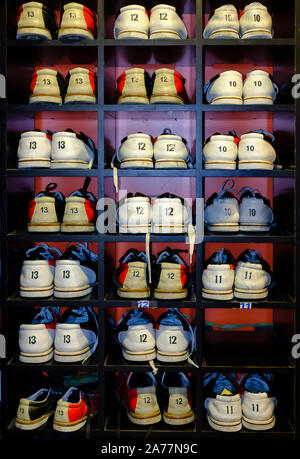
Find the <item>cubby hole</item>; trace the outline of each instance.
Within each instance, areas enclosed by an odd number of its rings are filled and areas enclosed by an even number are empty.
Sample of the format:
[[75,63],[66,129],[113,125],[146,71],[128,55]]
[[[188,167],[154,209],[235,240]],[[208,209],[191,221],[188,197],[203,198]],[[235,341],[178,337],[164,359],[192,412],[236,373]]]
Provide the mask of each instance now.
[[196,159],[196,116],[195,112],[186,112],[182,111],[174,112],[124,112],[105,112],[104,121],[104,131],[105,137],[104,141],[105,147],[106,168],[110,167],[111,160],[115,152],[120,148],[121,142],[127,135],[139,132],[142,132],[151,135],[154,139],[163,133],[163,129],[170,128],[173,134],[183,137],[187,142],[187,146],[190,153],[194,160]]
[[[125,307],[109,308],[105,308],[106,321],[105,332],[105,343],[106,347],[105,352],[105,366],[109,369],[110,366],[118,366],[121,372],[122,368],[125,372],[128,366],[133,364],[135,368],[149,366],[149,371],[151,371],[151,367],[148,361],[140,362],[126,360],[123,356],[121,347],[118,343],[113,324],[117,324],[126,313],[128,311],[134,307]],[[171,363],[161,362],[156,359],[155,358],[154,363],[157,368],[171,368],[178,367],[178,365],[184,369],[191,367],[194,368],[187,360],[175,363]],[[190,323],[193,328],[196,323],[196,308],[181,308],[177,308]],[[169,308],[160,308],[154,307],[154,308],[145,309],[153,318],[155,322]],[[196,357],[195,351],[190,357],[195,361]]]
[[[151,302],[154,305],[159,305],[161,301],[154,298],[154,289],[156,285],[155,276],[155,261],[157,258],[159,253],[165,250],[169,247],[173,250],[181,250],[177,254],[181,257],[188,267],[189,274],[188,291],[188,296],[184,299],[172,299],[163,301],[173,306],[180,305],[184,302],[188,307],[188,302],[195,301],[195,282],[196,264],[195,255],[191,266],[190,263],[188,251],[189,249],[188,245],[184,243],[162,242],[151,242],[150,247],[150,251],[152,259],[151,273],[152,273],[151,295],[146,300]],[[139,242],[119,242],[117,243],[105,243],[105,284],[106,298],[110,303],[114,301],[115,303],[120,305],[124,303],[124,298],[120,297],[117,292],[117,286],[114,280],[114,275],[119,265],[119,261],[124,254],[131,249],[136,249],[141,252],[145,252],[146,250],[145,243]],[[141,298],[127,298],[125,302],[137,307],[138,303]],[[147,282],[149,282],[148,273],[147,271]]]
[[259,310],[255,309],[249,310],[242,309],[238,310],[226,309],[210,309],[205,311],[205,316],[206,326],[202,333],[202,340],[204,360],[205,366],[228,366],[226,365],[259,366],[265,369],[265,366],[288,366],[292,365],[291,347],[291,339],[294,333],[294,327],[295,311],[291,309],[263,309],[263,305]]
[[97,47],[89,47],[88,54],[85,47],[74,47],[70,46],[62,47],[54,47],[48,47],[46,53],[44,47],[26,47],[22,48],[22,52],[15,53],[14,48],[8,49],[7,66],[7,101],[11,104],[28,104],[29,100],[30,90],[32,75],[35,71],[44,68],[49,68],[58,72],[65,78],[72,68],[81,67],[86,68],[94,72],[96,77],[98,72],[97,51]]
[[[294,0],[287,2],[283,2],[280,0],[264,0],[263,5],[267,7],[268,10],[272,17],[273,23],[274,34],[274,38],[287,38],[294,37],[294,18],[295,4]],[[224,0],[203,0],[203,7],[204,21],[203,28],[205,27],[208,21],[210,14],[214,13],[215,9],[220,7],[224,5]],[[230,3],[236,7],[238,11],[243,11],[245,7],[248,3],[243,0],[232,0]]]
[[234,130],[239,137],[253,130],[257,130],[261,129],[274,135],[275,139],[272,144],[277,154],[279,165],[286,170],[295,168],[295,116],[293,112],[258,112],[254,111],[244,112],[232,112],[205,112],[203,115],[203,125],[204,141],[217,132],[224,134],[230,131]]
[[[294,101],[288,89],[291,79],[295,72],[294,65],[294,50],[293,46],[278,47],[262,46],[257,47],[245,46],[241,47],[232,45],[234,46],[224,47],[210,46],[204,47],[203,67],[204,83],[205,83],[218,74],[226,71],[233,70],[242,73],[245,80],[247,73],[256,70],[262,70],[273,76],[274,83],[278,86],[279,91],[276,97],[275,104],[286,103],[292,104]],[[207,103],[205,95],[203,101]]]
[[[169,0],[168,5],[171,5],[175,7],[178,14],[181,16],[186,27],[187,28],[188,38],[194,38],[196,35],[196,4],[195,0]],[[104,19],[105,27],[105,38],[109,39],[113,38],[113,34],[114,24],[119,11],[123,7],[129,5],[128,0],[104,0],[105,15]],[[149,11],[158,4],[156,0],[141,0],[138,4],[143,6]]]
[[[236,191],[235,195],[238,199],[240,189],[241,191],[243,187],[250,187],[253,189],[259,190],[262,196],[270,200],[270,207],[272,208],[274,216],[274,225],[270,231],[263,232],[259,235],[273,236],[274,234],[287,235],[294,235],[294,190],[295,180],[292,178],[275,178],[251,177],[250,173],[248,177],[233,177],[233,190]],[[219,193],[223,183],[229,178],[228,177],[205,178],[204,183],[204,187],[205,191],[204,196],[206,202],[211,195],[216,192]],[[242,233],[248,236],[258,234],[254,232],[244,232]]]
[[[64,299],[59,299],[52,295],[42,298],[34,297],[28,298],[20,297],[20,277],[23,263],[26,259],[26,252],[33,249],[40,244],[47,245],[51,253],[51,248],[58,249],[61,253],[54,254],[58,261],[70,245],[77,245],[76,242],[50,242],[44,239],[42,234],[40,234],[41,240],[34,242],[16,242],[8,244],[8,260],[7,264],[8,294],[9,300],[16,301],[27,301],[38,304],[42,301],[45,302],[49,302],[49,306],[54,302],[56,303],[60,301],[63,305]],[[83,302],[96,299],[98,298],[97,290],[97,286],[95,286],[90,294],[79,298],[72,298],[67,301],[73,301],[77,304],[81,301]],[[94,242],[87,242],[87,248],[99,257],[98,250],[98,244]],[[97,279],[99,274],[96,271]],[[82,240],[81,244],[85,244]],[[53,265],[55,267],[55,261]]]
[[[274,411],[275,417],[275,425],[272,429],[261,431],[248,429],[244,427],[238,432],[234,434],[236,439],[240,436],[244,437],[248,434],[254,434],[257,439],[261,438],[269,434],[273,436],[277,433],[284,433],[289,434],[294,431],[294,381],[294,376],[289,373],[283,373],[275,370],[272,374],[272,381],[270,384],[270,389],[268,393],[268,397],[275,397],[277,400],[277,404]],[[207,411],[203,405],[203,427],[202,429],[205,434],[213,434],[218,437],[228,437],[228,432],[217,431],[210,426],[207,420]],[[251,369],[241,373],[236,373],[236,379],[238,382],[247,375],[257,374],[259,372]],[[211,393],[203,386],[203,399],[210,398],[214,398],[216,395]],[[262,372],[269,378],[270,371],[266,369]],[[243,394],[241,394],[242,400],[243,402]]]
[[[20,6],[24,5],[24,0],[10,0],[7,4],[8,7],[7,12],[7,37],[10,39],[16,39],[18,10]],[[60,19],[61,14],[63,10],[63,6],[66,4],[65,0],[48,0],[45,4],[50,10],[54,11],[56,20],[57,27],[59,27]],[[88,7],[91,11],[95,13],[95,38],[97,38],[97,29],[98,19],[97,4],[97,0],[84,0],[84,6]]]
[[[161,421],[151,426],[145,425],[140,425],[132,423],[128,418],[126,409],[122,403],[122,400],[125,401],[126,393],[126,387],[124,384],[123,396],[120,401],[116,394],[116,390],[119,374],[112,372],[107,372],[105,382],[107,388],[111,388],[107,392],[107,396],[105,402],[106,415],[105,430],[109,432],[125,431],[129,435],[134,432],[134,435],[144,434],[151,427],[154,433],[157,431],[166,432],[166,436],[170,432],[182,432],[183,434],[195,431],[195,424],[197,415],[196,404],[196,400],[198,389],[196,380],[196,376],[191,373],[183,372],[190,382],[189,391],[191,402],[191,406],[194,413],[195,420],[189,424],[183,425],[171,425],[164,422],[163,417],[164,410],[168,408],[168,402],[167,391],[163,390],[161,383],[163,373],[159,372],[155,377],[156,381],[156,393],[158,405],[161,413]],[[173,371],[166,371],[170,382],[172,381]],[[138,373],[134,373],[136,378],[140,375],[143,381],[143,374],[140,370]],[[123,392],[118,391],[118,394]]]
[[133,67],[143,68],[148,72],[150,77],[157,70],[161,68],[168,68],[176,71],[184,77],[185,81],[185,89],[190,103],[194,104],[196,101],[196,49],[194,46],[172,47],[163,46],[154,48],[148,47],[136,47],[126,46],[118,47],[106,46],[104,54],[104,81],[105,103],[108,104],[117,103],[116,92],[116,83],[119,76],[125,71]]
[[[6,418],[8,422],[7,430],[7,435],[11,434],[14,439],[18,436],[24,440],[40,438],[59,440],[63,438],[69,440],[80,436],[83,440],[87,434],[87,424],[79,430],[71,433],[59,432],[53,429],[53,414],[45,424],[37,430],[29,431],[19,429],[15,427],[15,420],[20,399],[29,397],[42,388],[50,388],[64,395],[67,391],[69,387],[77,387],[84,390],[89,382],[93,390],[98,390],[98,375],[92,371],[84,370],[80,372],[73,369],[60,371],[56,368],[49,367],[43,371],[39,368],[28,371],[21,371],[17,373],[13,370],[6,375],[7,381],[7,407]],[[98,416],[90,416],[90,436],[94,436],[98,428]],[[56,405],[53,406],[55,411]],[[20,377],[22,381],[20,385]]]
[[[237,303],[238,307],[240,302],[247,301],[251,302],[259,308],[264,308],[264,302],[272,302],[276,306],[276,301],[287,303],[294,301],[295,297],[295,278],[294,274],[295,266],[295,256],[293,244],[288,244],[256,243],[252,242],[242,243],[230,243],[218,242],[216,243],[208,243],[204,244],[204,256],[203,263],[211,257],[213,253],[218,251],[223,248],[229,251],[233,256],[236,262],[239,256],[246,250],[254,250],[259,252],[268,264],[272,273],[272,281],[273,287],[269,289],[267,298],[263,300],[251,299],[240,300],[235,298],[229,302]],[[204,302],[212,307],[216,301],[202,298]],[[226,308],[226,301],[221,302]]]
[[[85,181],[85,177],[72,177],[68,176],[64,177],[53,177],[35,177],[9,178],[7,181],[7,189],[8,211],[7,216],[8,228],[8,232],[22,231],[26,232],[28,220],[28,215],[29,203],[38,192],[44,191],[49,183],[55,183],[57,186],[55,191],[60,191],[66,199],[72,192],[82,189]],[[97,200],[98,193],[98,179],[92,177],[88,189],[88,191],[94,195]],[[40,235],[41,239],[44,239],[45,235],[49,233],[34,233]],[[79,233],[83,235],[88,233]]]
[[[98,151],[98,116],[97,112],[55,112],[42,111],[38,112],[9,112],[7,118],[7,169],[17,169],[18,165],[18,159],[17,154],[20,137],[23,132],[32,131],[36,129],[46,132],[59,132],[64,131],[69,128],[73,129],[78,134],[82,132],[92,139]],[[93,168],[97,168],[103,159],[95,157]]]

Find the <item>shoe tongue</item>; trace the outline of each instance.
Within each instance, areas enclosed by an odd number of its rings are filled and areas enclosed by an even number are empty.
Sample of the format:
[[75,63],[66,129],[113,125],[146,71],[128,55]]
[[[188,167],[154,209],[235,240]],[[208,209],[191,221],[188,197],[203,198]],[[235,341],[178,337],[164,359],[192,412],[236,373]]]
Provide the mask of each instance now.
[[68,247],[64,254],[62,255],[61,259],[65,259],[77,261],[86,261],[87,259],[86,253],[85,252],[80,250],[74,245],[73,245],[69,247]]
[[32,322],[32,324],[46,324],[50,323],[54,321],[54,317],[53,312],[56,312],[54,313],[59,314],[59,308],[52,308],[52,309],[45,307],[47,308],[41,308],[39,312],[37,313]]
[[239,261],[243,261],[251,263],[260,264],[261,264],[262,259],[262,255],[258,252],[254,250],[248,249],[242,253],[239,258]]
[[222,395],[229,396],[234,394],[226,388],[225,388],[220,395]]
[[128,326],[132,326],[151,323],[151,321],[144,311],[136,309],[133,309],[131,313],[129,318],[127,320],[127,324]]
[[62,323],[73,324],[85,323],[89,321],[88,313],[86,307],[79,307],[79,308],[68,310],[66,312],[61,318],[60,322]]
[[215,383],[214,389],[213,389],[216,394],[221,395],[232,395],[236,394],[236,389],[234,384],[226,375],[220,374]]
[[[267,382],[261,375],[257,374],[251,374],[246,380],[244,384],[244,389],[249,392],[256,393],[269,392],[270,388]],[[265,375],[265,378],[270,380],[271,383],[272,377],[272,376],[268,374],[269,375]]]
[[215,253],[213,255],[211,259],[214,263],[219,264],[225,264],[227,263],[232,264],[233,260],[231,255],[226,249],[222,248],[222,249]]
[[183,318],[180,317],[175,311],[171,310],[169,310],[164,313],[159,320],[160,325],[171,326],[182,326],[183,324]]

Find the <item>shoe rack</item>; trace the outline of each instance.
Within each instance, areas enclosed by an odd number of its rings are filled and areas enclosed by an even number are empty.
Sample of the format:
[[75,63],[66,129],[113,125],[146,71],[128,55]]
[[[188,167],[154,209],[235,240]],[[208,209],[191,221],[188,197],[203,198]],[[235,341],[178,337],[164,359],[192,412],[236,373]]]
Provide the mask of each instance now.
[[[291,356],[291,338],[300,328],[300,315],[297,308],[295,265],[300,263],[299,238],[300,217],[295,204],[300,198],[300,184],[295,167],[296,154],[300,146],[300,102],[265,105],[207,105],[203,93],[204,83],[222,70],[238,69],[244,74],[255,67],[268,69],[280,86],[295,73],[300,73],[300,60],[297,55],[300,45],[300,5],[296,0],[263,2],[274,14],[273,20],[275,35],[272,40],[204,40],[202,36],[203,26],[209,14],[226,2],[219,0],[168,0],[183,16],[189,32],[188,40],[114,40],[112,33],[115,14],[120,7],[131,3],[124,0],[83,0],[85,5],[97,11],[98,30],[96,39],[69,45],[56,40],[40,43],[15,40],[17,9],[22,2],[15,0],[3,0],[0,5],[1,25],[1,73],[7,77],[7,99],[0,99],[1,175],[1,331],[7,339],[7,358],[1,361],[2,413],[2,437],[7,438],[23,438],[24,434],[13,427],[13,422],[19,398],[25,394],[36,374],[43,371],[50,373],[98,372],[99,378],[99,413],[91,429],[91,438],[190,438],[199,439],[229,436],[209,428],[206,418],[202,380],[205,372],[272,372],[277,383],[279,405],[276,426],[271,431],[259,432],[244,430],[228,437],[249,438],[294,438],[300,435],[300,361]],[[112,339],[107,315],[119,319],[128,307],[137,307],[137,301],[118,298],[112,286],[113,270],[122,254],[131,246],[145,250],[144,235],[108,234],[35,234],[26,232],[27,204],[37,187],[53,181],[66,182],[73,191],[85,176],[92,177],[94,190],[98,197],[116,198],[110,161],[114,150],[126,134],[139,130],[157,136],[169,125],[179,135],[186,137],[196,160],[195,168],[184,170],[118,170],[120,188],[155,196],[167,191],[186,197],[192,196],[195,221],[198,231],[202,225],[201,208],[196,208],[196,198],[208,198],[228,176],[233,178],[237,189],[253,184],[270,196],[278,226],[271,232],[259,234],[252,233],[222,234],[205,232],[203,242],[196,245],[192,267],[193,288],[185,301],[149,300],[150,312],[157,316],[167,307],[180,307],[182,312],[191,317],[197,329],[197,348],[193,358],[199,368],[186,364],[156,364],[159,371],[187,372],[191,379],[196,422],[185,427],[169,427],[162,422],[151,429],[131,425],[115,400],[112,388],[115,371],[151,371],[150,365],[130,364],[120,358]],[[18,324],[31,317],[33,306],[97,306],[100,326],[98,354],[82,365],[48,363],[39,365],[21,364],[18,360]],[[18,292],[20,253],[40,241],[56,244],[87,241],[94,244],[98,251],[98,285],[93,294],[80,300],[21,299]],[[277,286],[264,301],[252,301],[252,310],[244,310],[237,299],[223,302],[203,300],[201,296],[201,280],[204,261],[214,251],[222,247],[229,248],[236,258],[245,248],[255,248],[268,256],[277,279]],[[55,130],[56,126],[67,127],[75,119],[90,124],[93,140],[97,139],[98,166],[91,170],[17,170],[16,147],[20,133],[38,127]],[[202,147],[206,138],[213,133],[236,129],[239,135],[260,127],[274,132],[283,169],[270,171],[224,170],[205,170],[202,163]],[[60,68],[64,66],[92,65],[97,74],[97,105],[29,106],[27,97],[31,74],[35,66]],[[183,74],[191,103],[186,105],[116,105],[113,99],[116,79],[124,70],[135,65],[151,70],[168,65]],[[150,235],[152,252],[156,253],[168,245],[175,248],[187,248],[185,235]],[[249,331],[217,331],[207,323],[249,323],[266,322],[268,327],[250,327]],[[27,438],[59,438],[51,427],[25,434]],[[43,0],[48,7],[59,10],[65,2],[58,0]],[[61,435],[71,439],[86,435],[85,430]],[[150,9],[159,1],[139,0],[140,4]],[[250,1],[232,0],[235,7],[242,8]]]

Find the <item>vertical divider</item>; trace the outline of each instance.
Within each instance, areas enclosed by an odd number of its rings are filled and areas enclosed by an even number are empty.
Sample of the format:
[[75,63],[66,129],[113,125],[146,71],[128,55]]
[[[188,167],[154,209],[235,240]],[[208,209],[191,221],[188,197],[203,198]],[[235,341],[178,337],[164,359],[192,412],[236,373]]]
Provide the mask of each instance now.
[[[0,207],[1,221],[0,219],[1,228],[0,232],[1,236],[1,251],[0,258],[1,262],[0,271],[0,284],[1,288],[0,297],[1,325],[0,329],[7,343],[8,321],[8,315],[6,298],[7,296],[7,242],[6,238],[7,226],[6,183],[6,147],[7,143],[6,124],[7,120],[6,109],[6,98],[0,100],[0,126],[1,154],[0,165],[1,169],[0,176],[1,190]],[[2,0],[0,7],[1,39],[0,54],[0,64],[1,68],[0,73],[4,76],[6,82],[7,50],[7,2]],[[6,361],[6,357],[1,363],[1,414],[0,431],[2,437],[7,424],[7,397],[2,395],[7,393],[7,372]]]
[[[295,192],[296,194],[294,207],[295,217],[294,221],[295,223],[296,245],[295,249],[296,251],[296,274],[300,264],[300,247],[299,249],[300,239],[299,231],[300,225],[300,214],[299,210],[300,194],[300,177],[299,164],[300,142],[300,101],[299,97],[295,101],[295,138],[296,160],[296,177]],[[296,370],[294,377],[294,384],[295,404],[294,408],[295,426],[295,436],[298,441],[300,438],[300,393],[299,389],[300,381],[300,356],[295,361]],[[300,73],[300,60],[298,55],[297,57],[297,50],[299,53],[300,45],[300,7],[299,2],[295,0],[295,72],[298,76]],[[297,304],[297,292],[299,292],[299,288],[296,281],[295,290],[295,295],[297,307],[295,309],[295,333],[300,333],[300,321],[299,304]]]
[[[104,353],[105,345],[105,322],[104,299],[105,292],[104,283],[104,235],[99,233],[98,236],[98,309],[99,329],[98,352],[99,404],[98,415],[99,437],[104,439],[105,409],[105,384],[104,361],[105,357]],[[98,0],[97,4],[98,18],[98,60],[97,64],[98,68],[98,121],[98,201],[104,198],[104,161],[105,157],[104,146],[104,35],[105,37],[104,29],[105,25],[104,16],[104,0]]]
[[[196,221],[197,239],[202,232],[203,224],[202,211],[203,185],[202,162],[202,125],[203,121],[202,104],[203,85],[202,78],[203,71],[202,66],[203,66],[202,29],[203,5],[203,0],[196,0]],[[196,333],[197,363],[200,367],[197,374],[196,409],[197,414],[196,425],[197,432],[202,432],[202,408],[203,404],[202,389],[202,380],[201,373],[203,358],[203,310],[201,298],[202,261],[203,255],[203,242],[196,240]]]

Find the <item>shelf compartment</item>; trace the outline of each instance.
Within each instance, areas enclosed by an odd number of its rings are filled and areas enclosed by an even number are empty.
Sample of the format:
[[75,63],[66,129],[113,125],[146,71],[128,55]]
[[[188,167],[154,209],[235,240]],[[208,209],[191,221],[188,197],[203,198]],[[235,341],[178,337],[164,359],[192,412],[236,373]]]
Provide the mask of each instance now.
[[[104,82],[105,104],[113,104],[117,103],[116,97],[117,79],[123,72],[133,67],[143,68],[148,72],[151,77],[154,72],[160,68],[167,68],[175,70],[185,78],[185,89],[190,102],[193,104],[196,100],[196,46],[176,47],[178,48],[162,46],[158,48],[140,47],[135,48],[131,47],[106,47],[104,51]],[[121,105],[129,105],[127,104],[118,104]],[[157,104],[149,104],[150,105],[159,105]],[[147,104],[140,104],[143,106]],[[181,104],[175,104],[176,106]]]

